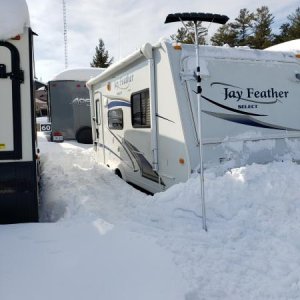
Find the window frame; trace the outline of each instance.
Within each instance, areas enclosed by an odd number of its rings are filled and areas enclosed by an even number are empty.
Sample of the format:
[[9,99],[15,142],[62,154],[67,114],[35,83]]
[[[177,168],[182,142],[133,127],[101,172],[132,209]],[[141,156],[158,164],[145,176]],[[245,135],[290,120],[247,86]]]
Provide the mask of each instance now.
[[[123,130],[124,128],[124,116],[123,109],[121,108],[114,108],[116,109],[112,109],[108,110],[107,117],[108,128],[112,130]],[[122,128],[111,127],[110,124],[110,118],[111,120],[110,113],[115,111],[117,111],[121,112],[122,122]]]
[[[151,112],[150,93],[149,88],[147,88],[142,90],[141,90],[131,94],[131,124],[133,128],[151,128]],[[134,99],[133,98],[138,95],[139,95],[139,113],[142,114],[142,103],[143,97],[142,99],[143,94],[146,94],[145,101],[147,101],[149,102],[145,104],[146,108],[145,109],[145,117],[144,115],[145,123],[147,124],[142,124],[143,117],[140,117],[140,124],[134,122],[134,107],[133,103]],[[149,119],[149,123],[147,123],[147,119]],[[147,114],[148,112],[149,116]]]

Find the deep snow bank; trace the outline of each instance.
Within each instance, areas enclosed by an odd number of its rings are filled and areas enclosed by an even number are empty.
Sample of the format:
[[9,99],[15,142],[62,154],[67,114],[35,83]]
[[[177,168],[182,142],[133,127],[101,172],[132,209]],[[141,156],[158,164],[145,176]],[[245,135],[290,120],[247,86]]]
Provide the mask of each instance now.
[[126,300],[183,300],[186,287],[168,252],[158,246],[149,238],[117,228],[100,219],[96,219],[92,222],[63,222],[52,224],[34,224],[1,226],[0,237],[1,244],[0,253],[0,299],[9,300],[29,299],[34,300],[81,300],[85,299]]
[[[122,181],[107,169],[95,163],[92,149],[86,149],[75,143],[54,144],[45,142],[41,144],[44,173],[43,185],[44,201],[43,213],[45,220],[79,222],[100,218],[111,224],[148,236],[172,253],[173,259],[188,283],[190,291],[186,296],[186,300],[213,299],[298,299],[300,292],[300,186],[300,166],[286,157],[286,161],[260,165],[253,164],[222,173],[215,169],[205,171],[205,189],[207,209],[208,233],[202,230],[199,177],[191,178],[187,183],[177,184],[164,193],[159,193],[152,197],[144,195]],[[290,145],[295,157],[299,156],[299,145],[296,141]]]

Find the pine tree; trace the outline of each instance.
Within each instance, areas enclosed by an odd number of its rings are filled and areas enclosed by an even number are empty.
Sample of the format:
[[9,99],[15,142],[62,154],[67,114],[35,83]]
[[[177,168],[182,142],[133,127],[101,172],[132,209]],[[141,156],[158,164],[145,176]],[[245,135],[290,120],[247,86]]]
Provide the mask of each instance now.
[[268,7],[266,6],[261,6],[263,7],[257,9],[254,18],[255,21],[253,27],[253,36],[249,37],[248,41],[250,46],[253,48],[258,49],[263,49],[268,47],[272,45],[273,44],[274,36],[272,33],[272,29],[271,26],[273,22],[274,18],[274,17],[270,12]]
[[299,39],[300,37],[300,7],[298,7],[294,13],[288,16],[288,20],[290,21],[290,26],[287,33],[288,35],[289,40],[295,39]]
[[221,26],[217,31],[212,37],[211,39],[212,45],[218,46],[222,46],[225,44],[229,45],[229,46],[233,47],[237,45],[237,31],[233,29],[232,24],[233,23],[228,23],[228,24]]
[[106,68],[111,65],[113,61],[113,57],[109,58],[109,56],[108,52],[105,48],[105,45],[102,39],[100,37],[98,46],[96,46],[95,50],[96,52],[93,58],[93,60],[91,64],[89,65],[92,67]]
[[212,44],[220,46],[226,44],[232,47],[237,46],[244,46],[248,44],[249,37],[252,33],[253,24],[254,20],[254,14],[249,12],[246,8],[240,10],[239,17],[235,18],[235,22],[228,23],[219,28],[215,35],[211,38]]
[[283,23],[280,27],[280,32],[277,36],[276,34],[275,36],[273,44],[277,44],[285,42],[289,40],[289,36],[290,24],[288,23]]
[[240,10],[239,16],[236,18],[234,23],[232,23],[231,27],[236,31],[237,39],[237,45],[235,46],[244,46],[248,45],[248,39],[250,35],[251,37],[253,27],[254,19],[254,14],[249,12],[249,10],[245,8]]
[[[186,29],[184,26],[180,27],[177,31],[177,34],[174,34],[170,36],[172,40],[182,43],[189,44],[193,44],[194,42],[194,23],[193,21],[189,21],[184,25],[186,25]],[[203,27],[202,26],[200,21],[198,24],[197,22],[198,36],[198,43],[204,45],[205,43],[205,39],[203,35],[203,31],[204,32],[206,33],[206,29]]]

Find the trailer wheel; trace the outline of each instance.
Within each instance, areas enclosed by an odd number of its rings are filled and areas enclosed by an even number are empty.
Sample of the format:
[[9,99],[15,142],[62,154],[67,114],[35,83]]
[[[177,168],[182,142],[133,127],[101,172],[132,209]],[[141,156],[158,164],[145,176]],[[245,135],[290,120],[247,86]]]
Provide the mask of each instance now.
[[92,131],[91,127],[87,127],[87,126],[79,129],[76,133],[75,137],[77,142],[79,143],[88,144],[92,144],[93,142],[92,135]]
[[118,169],[116,169],[115,172],[116,175],[122,179],[123,179],[121,171]]

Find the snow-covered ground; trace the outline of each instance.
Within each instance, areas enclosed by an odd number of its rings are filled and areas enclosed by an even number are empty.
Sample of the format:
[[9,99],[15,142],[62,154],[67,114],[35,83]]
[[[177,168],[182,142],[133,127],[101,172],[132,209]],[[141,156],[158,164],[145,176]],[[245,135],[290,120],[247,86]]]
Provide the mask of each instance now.
[[108,169],[95,163],[91,147],[73,142],[66,142],[59,144],[50,143],[40,134],[39,139],[43,174],[42,187],[41,224],[1,225],[0,230],[0,300],[28,299],[33,300],[99,299],[108,300],[131,299],[167,300],[182,299],[188,300],[213,299],[300,299],[300,166],[292,161],[275,162],[265,165],[250,165],[217,175],[214,169],[205,172],[205,185],[208,232],[202,230],[199,178],[191,178],[187,183],[176,185],[164,193],[148,196],[136,190],[117,177]]

